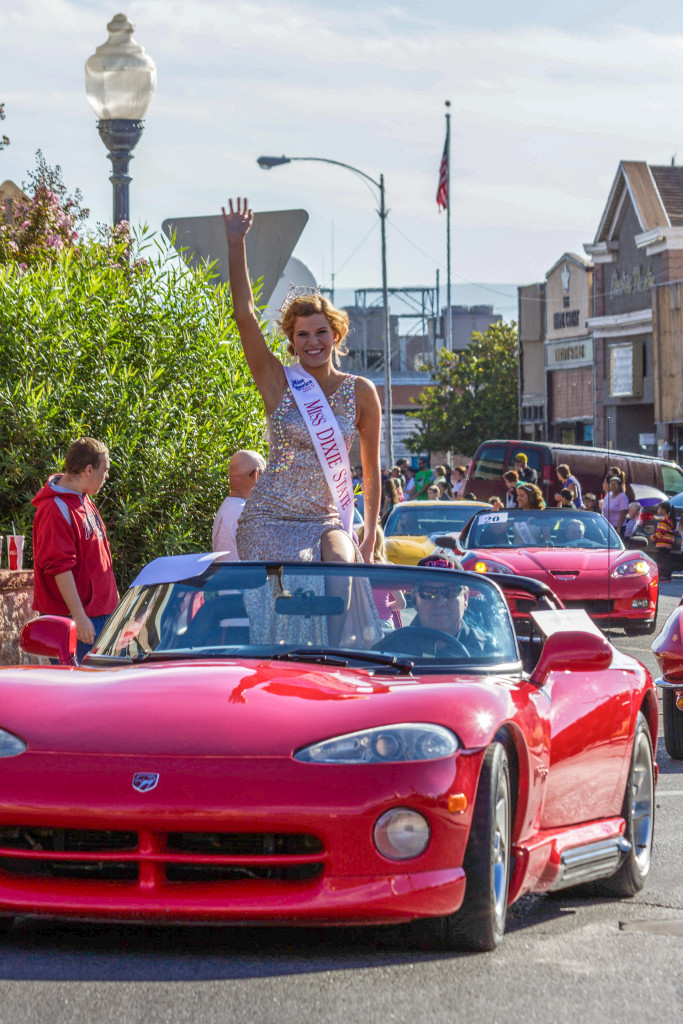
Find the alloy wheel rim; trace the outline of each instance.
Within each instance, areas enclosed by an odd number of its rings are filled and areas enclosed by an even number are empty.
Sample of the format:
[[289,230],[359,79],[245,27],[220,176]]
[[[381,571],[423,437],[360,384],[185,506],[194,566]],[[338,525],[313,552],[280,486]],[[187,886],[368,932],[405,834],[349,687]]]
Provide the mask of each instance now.
[[493,844],[493,877],[495,908],[496,917],[499,923],[504,919],[507,903],[507,880],[509,860],[508,838],[509,834],[509,808],[508,793],[505,775],[501,773],[496,796]]
[[635,852],[635,858],[641,874],[646,874],[650,866],[653,829],[654,784],[651,752],[647,737],[642,730],[637,736],[633,767],[631,818],[631,831]]

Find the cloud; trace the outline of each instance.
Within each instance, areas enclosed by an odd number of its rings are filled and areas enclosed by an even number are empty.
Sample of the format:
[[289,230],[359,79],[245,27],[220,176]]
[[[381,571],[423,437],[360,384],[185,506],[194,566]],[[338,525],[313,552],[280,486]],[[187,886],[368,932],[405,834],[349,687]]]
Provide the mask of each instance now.
[[[138,39],[159,64],[158,88],[133,165],[132,205],[134,214],[157,226],[166,215],[216,210],[230,191],[247,191],[261,209],[304,205],[312,215],[298,251],[319,274],[323,253],[329,270],[331,222],[335,223],[335,251],[338,265],[354,249],[375,218],[373,200],[359,179],[337,168],[302,163],[264,173],[256,169],[255,157],[264,152],[331,157],[385,178],[394,223],[440,263],[444,261],[444,225],[434,200],[444,127],[444,98],[452,99],[452,173],[454,269],[466,278],[511,281],[521,265],[540,277],[564,249],[592,239],[620,158],[666,162],[683,144],[672,113],[683,90],[683,38],[627,25],[569,31],[546,25],[519,25],[505,30],[462,28],[455,12],[439,21],[399,5],[362,7],[362,17],[344,8],[306,3],[140,0],[127,6]],[[113,12],[110,2],[78,3],[73,0],[23,0],[5,14],[5,99],[12,145],[3,155],[3,175],[21,179],[37,145],[64,167],[69,182],[81,187],[98,220],[109,213],[108,165],[83,91],[83,62],[106,37],[106,24]],[[390,275],[401,284],[432,281],[435,264],[396,237],[389,253]],[[378,284],[377,241],[371,238],[345,270],[341,285]]]

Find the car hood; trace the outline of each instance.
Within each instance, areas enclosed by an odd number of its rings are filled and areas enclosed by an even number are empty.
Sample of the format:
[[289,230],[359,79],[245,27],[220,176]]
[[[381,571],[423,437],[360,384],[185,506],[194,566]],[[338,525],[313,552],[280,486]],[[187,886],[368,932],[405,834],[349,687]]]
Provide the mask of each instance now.
[[[426,682],[404,677],[370,675],[367,671],[338,670],[294,663],[218,661],[214,659],[132,666],[113,670],[22,667],[0,669],[0,727],[22,738],[34,752],[227,756],[287,756],[302,745],[371,726],[403,721],[434,721],[452,725],[453,708],[443,685],[454,682],[453,676],[430,676]],[[458,713],[465,708],[465,720],[475,721],[468,709],[509,701],[509,686],[501,687],[490,677],[482,681],[463,675],[459,688]],[[487,740],[475,731],[462,741],[476,745]]]
[[[463,559],[468,561],[473,558],[489,559],[505,563],[522,575],[524,570],[563,571],[583,572],[587,570],[604,571],[608,563],[608,553],[606,549],[598,549],[529,547],[525,548],[478,549],[474,551],[467,551]],[[609,553],[609,564],[614,565],[626,555],[632,557],[635,553],[613,548]]]
[[588,575],[605,576],[609,567],[612,568],[621,562],[635,557],[643,558],[642,552],[613,549],[608,553],[606,549],[594,550],[575,548],[521,548],[512,550],[506,549],[482,549],[467,552],[463,559],[464,568],[468,568],[471,561],[488,558],[508,566],[518,575],[527,575],[551,584],[564,577],[567,581]]
[[435,549],[435,544],[428,536],[394,535],[386,539],[386,552],[388,560],[398,564],[416,564]]

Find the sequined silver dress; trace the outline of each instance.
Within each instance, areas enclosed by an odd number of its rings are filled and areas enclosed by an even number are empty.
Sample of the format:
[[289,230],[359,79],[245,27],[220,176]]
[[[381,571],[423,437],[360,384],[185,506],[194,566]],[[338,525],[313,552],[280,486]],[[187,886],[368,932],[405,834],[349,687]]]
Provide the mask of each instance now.
[[[319,561],[321,556],[321,537],[329,528],[342,529],[338,513],[304,420],[287,386],[277,409],[268,417],[270,448],[265,472],[259,478],[241,514],[236,533],[237,549],[241,560]],[[348,451],[354,438],[356,423],[355,375],[347,375],[328,401],[337,419]]]

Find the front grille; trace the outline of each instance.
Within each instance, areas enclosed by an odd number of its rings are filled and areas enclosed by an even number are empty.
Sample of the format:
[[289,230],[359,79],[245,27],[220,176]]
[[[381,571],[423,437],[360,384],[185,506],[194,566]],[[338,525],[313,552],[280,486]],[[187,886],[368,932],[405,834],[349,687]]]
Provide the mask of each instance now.
[[323,866],[320,862],[279,867],[268,867],[255,864],[248,866],[224,866],[212,864],[167,864],[166,869],[166,878],[171,883],[225,882],[260,880],[295,882],[303,882],[313,880],[322,873]]
[[118,831],[86,829],[65,829],[25,826],[0,827],[0,848],[22,850],[68,852],[74,853],[95,852],[105,853],[136,849],[138,841],[137,833],[133,831]]
[[168,852],[176,852],[209,854],[223,854],[231,856],[261,856],[284,855],[294,856],[323,852],[323,845],[317,837],[309,834],[263,833],[177,832],[168,834],[167,845]]
[[[133,831],[66,829],[22,826],[0,827],[0,870],[16,876],[107,881],[135,881],[139,878],[137,862],[111,859],[97,859],[97,853],[110,855],[126,851],[135,852],[138,843],[137,833]],[[80,854],[82,859],[70,860],[63,854]],[[28,856],[12,856],[9,851],[22,852]]]
[[595,600],[572,601],[564,601],[566,609],[583,609],[590,615],[606,615],[612,613],[614,609],[614,601],[609,601],[601,599],[593,599]]
[[143,883],[148,890],[169,883],[238,883],[248,881],[307,882],[323,874],[325,848],[318,837],[305,833],[185,832],[120,831],[88,829],[71,829],[31,826],[1,826],[0,831],[0,871],[16,877],[111,882]]
[[64,859],[55,860],[41,859],[24,859],[0,856],[0,870],[15,876],[38,878],[72,879],[94,881],[119,881],[134,882],[138,880],[138,867],[136,863],[111,861],[72,861]]
[[[259,833],[180,832],[168,834],[166,846],[169,852],[213,857],[211,863],[170,863],[166,865],[166,877],[169,882],[199,882],[251,880],[294,881],[308,881],[322,873],[322,862],[309,860],[302,863],[286,863],[287,858],[298,858],[322,854],[324,847],[318,837],[309,834]],[[216,864],[213,860],[217,855],[241,860],[238,864]],[[268,858],[269,864],[259,863],[261,858]]]

